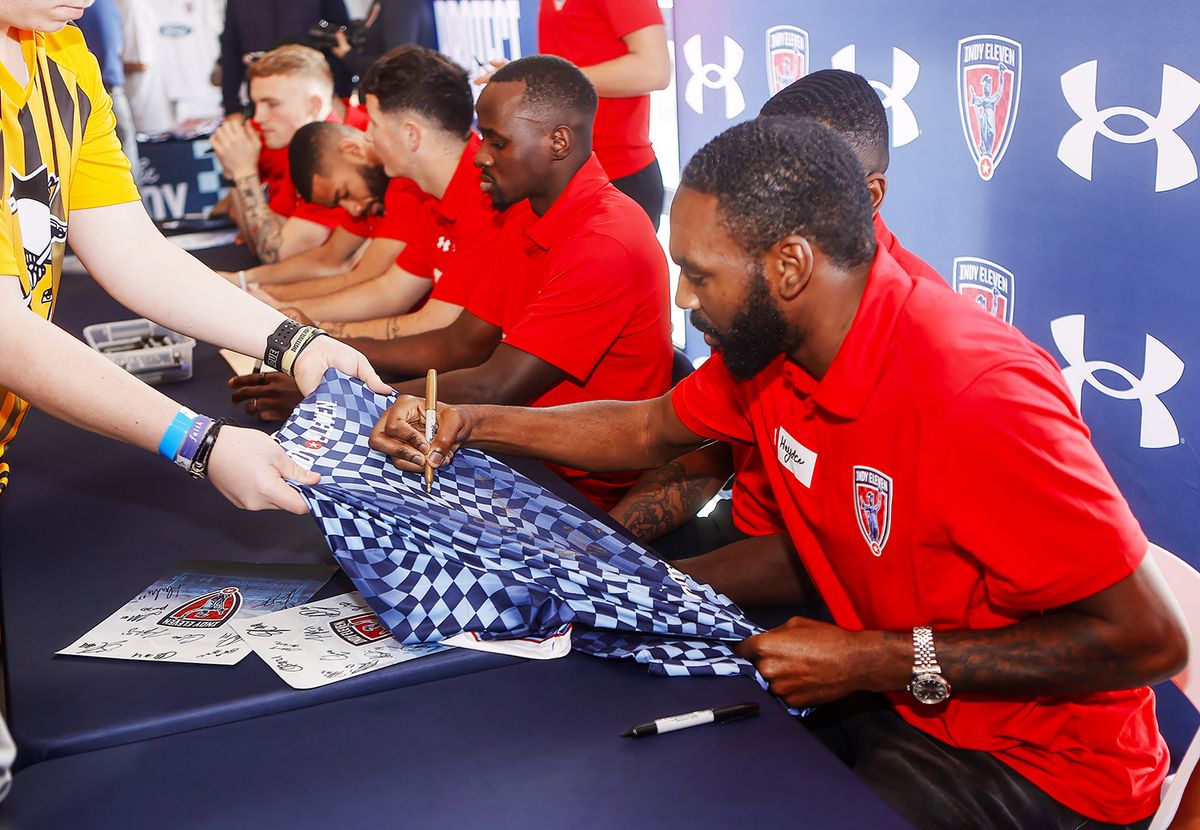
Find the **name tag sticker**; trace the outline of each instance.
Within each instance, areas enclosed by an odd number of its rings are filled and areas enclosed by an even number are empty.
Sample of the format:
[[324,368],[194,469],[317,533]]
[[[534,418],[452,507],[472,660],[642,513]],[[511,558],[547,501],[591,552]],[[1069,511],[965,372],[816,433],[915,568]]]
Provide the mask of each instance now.
[[794,438],[782,427],[778,427],[776,431],[777,458],[780,464],[806,487],[811,487],[817,457],[817,453],[802,444]]

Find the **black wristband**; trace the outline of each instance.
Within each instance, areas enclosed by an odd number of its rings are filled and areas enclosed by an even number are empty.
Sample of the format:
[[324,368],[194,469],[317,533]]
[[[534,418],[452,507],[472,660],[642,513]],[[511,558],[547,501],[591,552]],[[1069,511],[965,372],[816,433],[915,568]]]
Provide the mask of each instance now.
[[225,418],[219,418],[213,422],[203,437],[188,469],[189,475],[198,480],[206,479],[208,461],[221,429],[224,425],[236,423],[231,419]]
[[268,338],[263,360],[264,364],[277,371],[281,371],[281,363],[284,353],[288,350],[297,331],[301,328],[301,324],[288,318],[281,323],[273,333]]

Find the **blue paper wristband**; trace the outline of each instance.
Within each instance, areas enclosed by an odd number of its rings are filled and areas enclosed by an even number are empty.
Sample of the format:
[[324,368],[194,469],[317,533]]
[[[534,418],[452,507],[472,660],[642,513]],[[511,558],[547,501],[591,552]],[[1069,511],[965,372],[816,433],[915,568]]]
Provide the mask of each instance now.
[[162,436],[158,449],[159,454],[167,460],[173,462],[189,430],[197,415],[185,407],[181,407]]

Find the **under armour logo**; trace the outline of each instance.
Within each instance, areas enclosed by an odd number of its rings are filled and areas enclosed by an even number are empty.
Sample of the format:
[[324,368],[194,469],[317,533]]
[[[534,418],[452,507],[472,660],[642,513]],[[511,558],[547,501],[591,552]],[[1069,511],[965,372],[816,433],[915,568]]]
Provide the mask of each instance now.
[[[1157,144],[1156,192],[1171,190],[1190,183],[1198,178],[1196,159],[1186,143],[1175,131],[1190,119],[1200,107],[1200,82],[1172,66],[1163,65],[1160,109],[1156,116],[1131,106],[1115,106],[1100,110],[1096,103],[1098,61],[1092,60],[1070,69],[1061,76],[1061,86],[1067,102],[1081,120],[1062,137],[1057,154],[1061,162],[1082,178],[1091,181],[1095,138],[1099,134],[1117,143],[1136,144],[1153,141]],[[1131,116],[1146,125],[1142,132],[1130,135],[1115,132],[1107,126],[1107,121],[1117,115]]]
[[[1086,359],[1084,352],[1085,315],[1079,314],[1057,318],[1051,322],[1051,333],[1056,345],[1068,364],[1062,371],[1069,388],[1080,406],[1083,384],[1087,384],[1110,397],[1122,400],[1137,400],[1141,407],[1140,446],[1144,448],[1164,448],[1179,445],[1180,438],[1176,422],[1159,396],[1173,388],[1183,375],[1185,364],[1172,350],[1151,335],[1146,335],[1143,375],[1139,378],[1123,367],[1112,362]],[[1112,388],[1096,378],[1097,372],[1109,372],[1123,379],[1129,388]]]
[[450,252],[454,246],[452,240],[443,235],[439,237],[435,247],[444,252]]
[[[892,114],[891,133],[893,147],[901,147],[915,140],[921,134],[915,114],[905,99],[913,91],[920,73],[920,64],[902,49],[892,47],[892,84],[885,84],[876,80],[869,80],[870,85],[879,93],[884,106]],[[856,46],[852,44],[844,47],[834,54],[831,62],[832,68],[852,72],[856,71]]]
[[684,58],[691,74],[685,88],[684,100],[698,114],[704,115],[704,89],[725,90],[725,118],[732,119],[742,113],[746,107],[744,95],[736,80],[744,62],[744,50],[737,42],[728,36],[724,36],[724,64],[703,63],[701,35],[697,34],[687,40],[683,47]]

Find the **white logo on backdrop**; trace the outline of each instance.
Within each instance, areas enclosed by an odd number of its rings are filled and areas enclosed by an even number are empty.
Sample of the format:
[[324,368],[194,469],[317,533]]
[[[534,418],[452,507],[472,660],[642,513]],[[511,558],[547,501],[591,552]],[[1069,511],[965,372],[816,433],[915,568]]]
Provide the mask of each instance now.
[[[902,49],[892,47],[892,79],[890,85],[877,80],[869,80],[870,85],[880,94],[883,104],[892,114],[891,132],[892,146],[901,147],[915,140],[921,134],[917,119],[906,99],[917,83],[920,71],[920,64]],[[856,73],[856,46],[852,44],[844,47],[834,54],[831,62],[832,68]]]
[[[1140,446],[1144,448],[1164,448],[1179,445],[1180,437],[1175,420],[1159,396],[1173,388],[1183,375],[1185,364],[1172,350],[1151,335],[1146,334],[1143,375],[1139,377],[1114,362],[1086,359],[1084,350],[1085,315],[1077,314],[1057,318],[1051,322],[1051,333],[1056,345],[1068,364],[1062,371],[1072,393],[1080,406],[1083,384],[1087,384],[1108,396],[1120,400],[1137,400],[1141,407]],[[1114,388],[1097,379],[1097,372],[1109,372],[1121,378],[1129,388]]]
[[472,73],[490,60],[503,59],[514,60],[522,57],[519,28],[521,14],[520,0],[434,0],[434,13],[440,51]]
[[720,90],[724,91],[725,105],[724,110],[726,119],[733,119],[744,111],[746,106],[743,92],[736,80],[744,62],[744,50],[734,39],[724,36],[724,55],[722,64],[704,63],[701,36],[697,33],[685,42],[683,48],[684,58],[691,75],[685,87],[684,99],[696,113],[704,115],[704,89]]
[[[1198,176],[1196,159],[1186,143],[1175,131],[1190,119],[1200,107],[1200,82],[1180,70],[1168,65],[1163,65],[1160,108],[1156,116],[1132,106],[1114,106],[1100,110],[1096,102],[1098,61],[1093,60],[1074,67],[1061,75],[1061,87],[1067,102],[1080,119],[1062,138],[1057,155],[1061,162],[1082,178],[1091,181],[1095,140],[1098,135],[1122,144],[1138,144],[1154,140],[1157,148],[1155,192],[1169,191],[1195,181]],[[1130,135],[1115,132],[1107,124],[1108,120],[1119,115],[1131,116],[1145,125],[1144,131]]]

